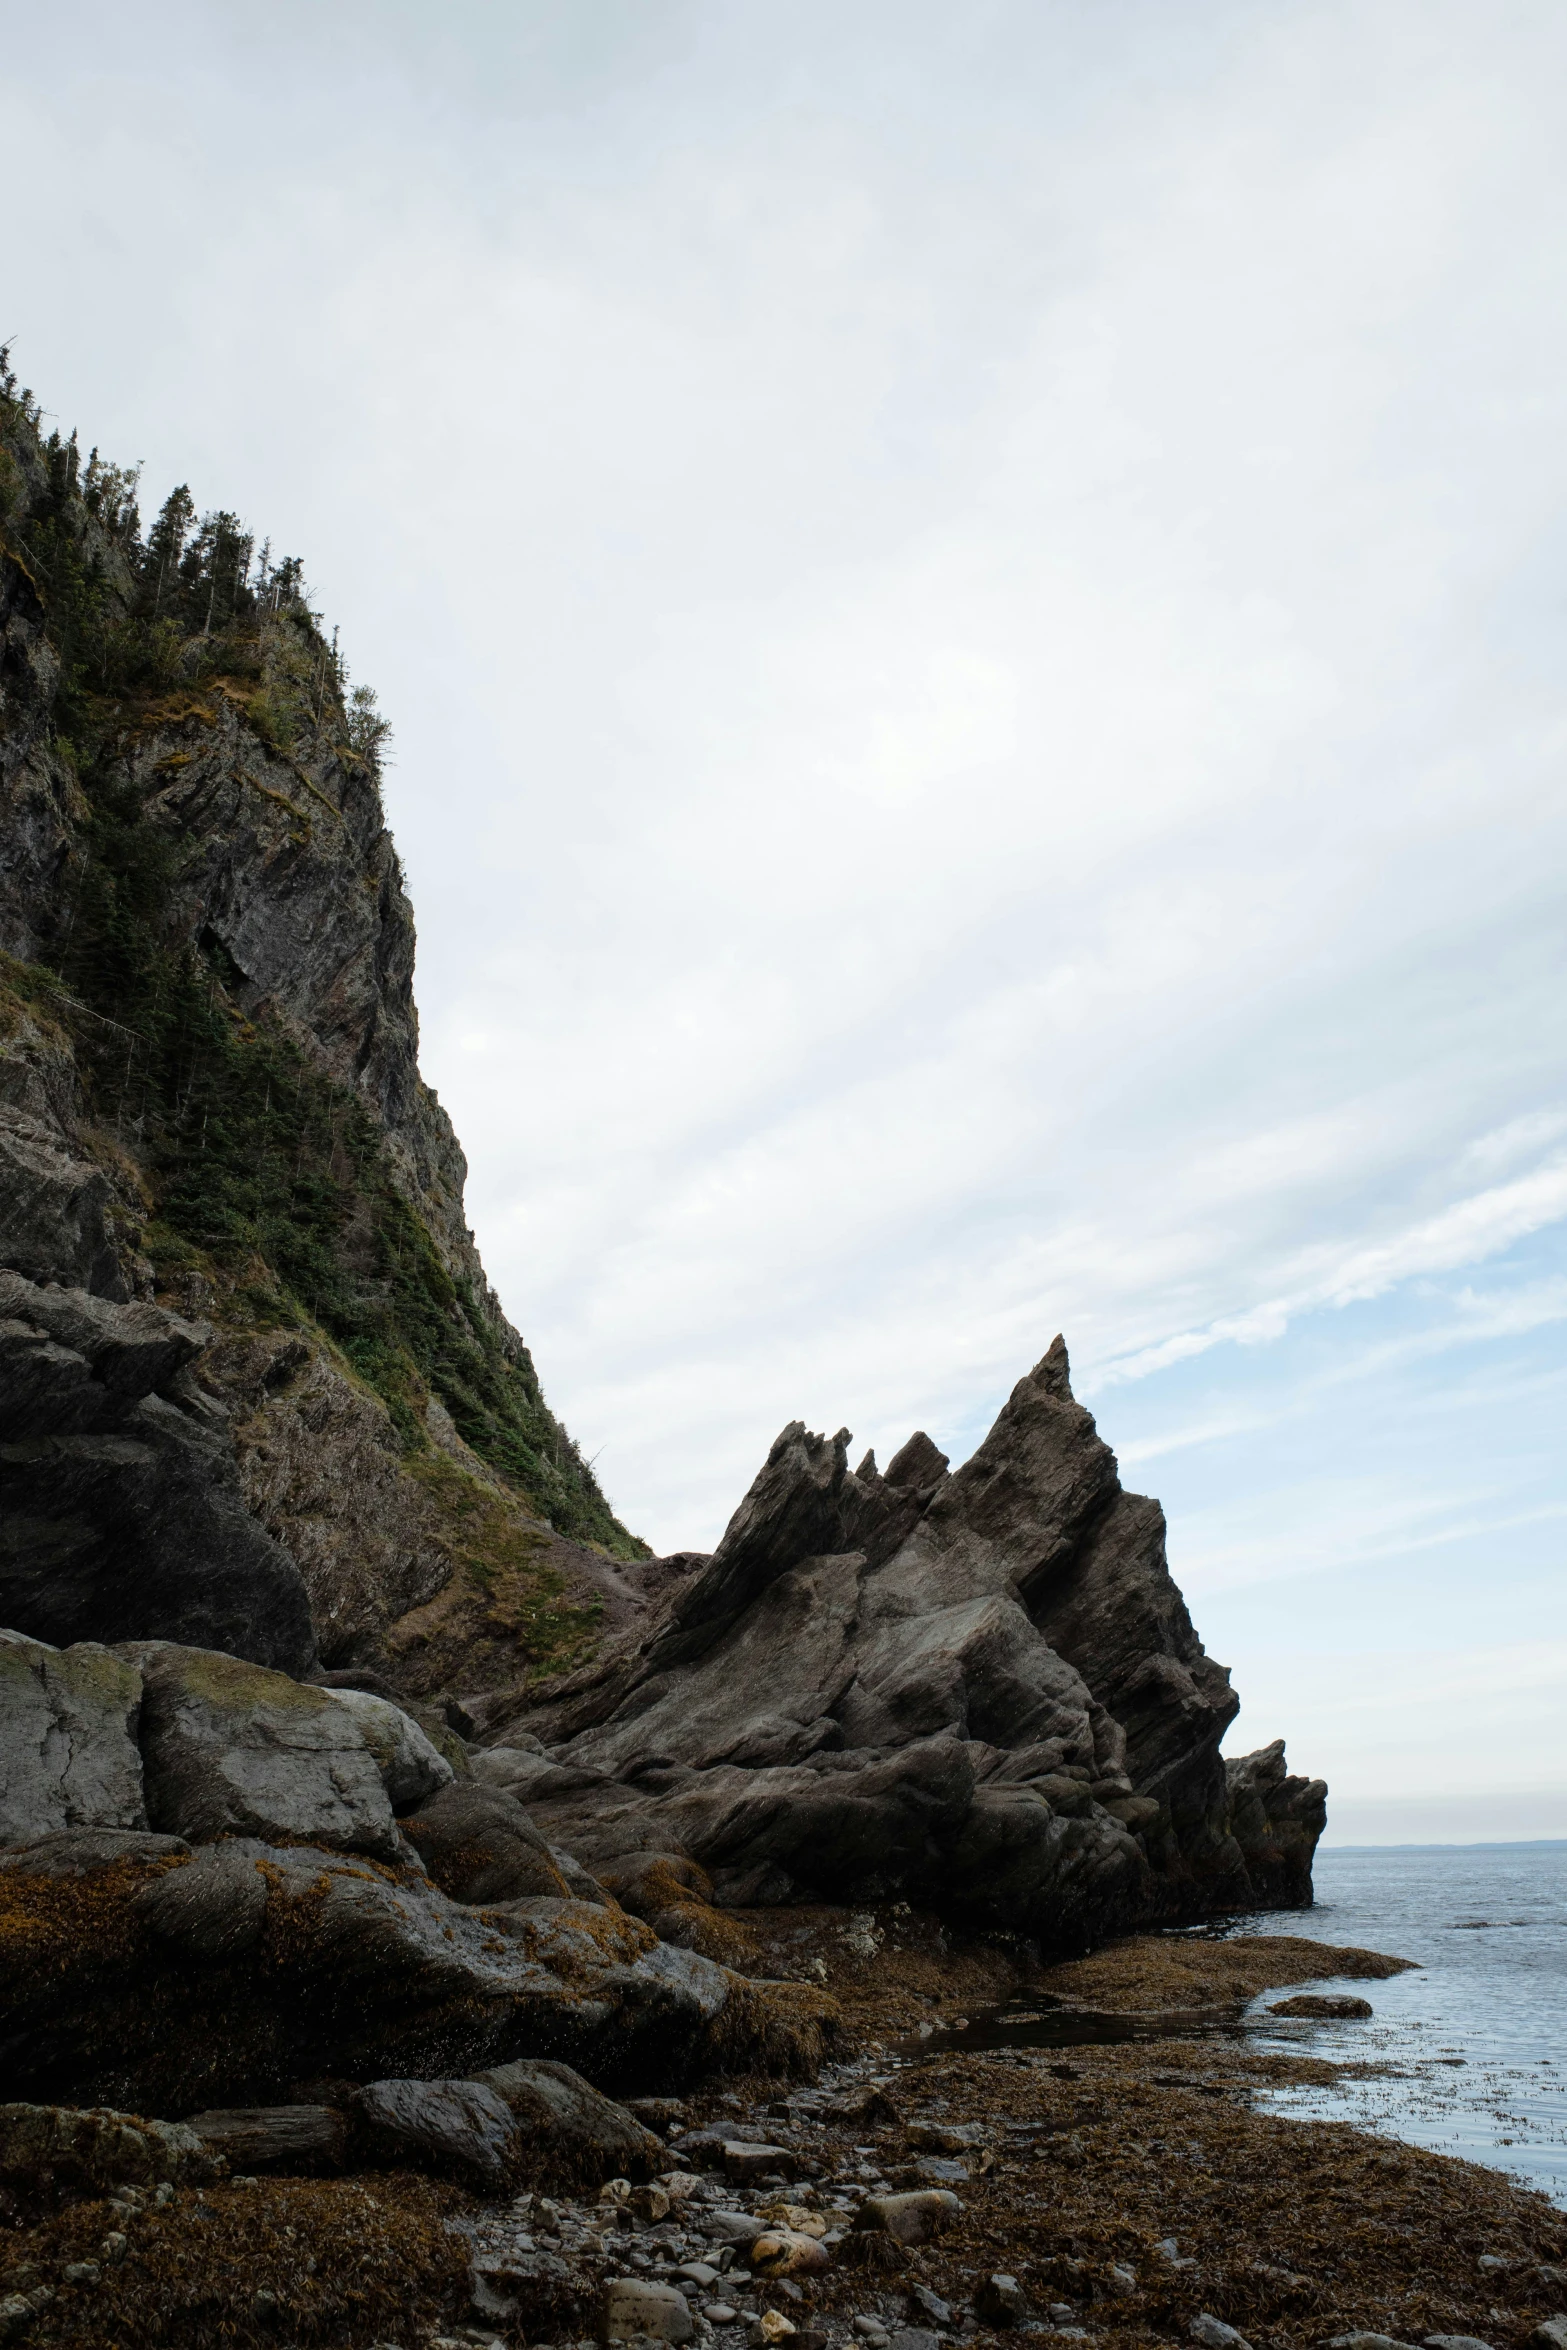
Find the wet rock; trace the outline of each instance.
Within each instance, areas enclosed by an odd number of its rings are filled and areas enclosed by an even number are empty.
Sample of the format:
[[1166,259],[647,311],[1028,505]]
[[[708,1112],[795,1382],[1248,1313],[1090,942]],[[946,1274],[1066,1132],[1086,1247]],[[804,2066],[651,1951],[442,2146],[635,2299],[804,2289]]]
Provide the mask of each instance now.
[[934,2325],[945,2327],[951,2324],[953,2314],[951,2305],[925,2285],[917,2282],[909,2287],[908,2297],[917,2312],[930,2320]]
[[594,2088],[567,2064],[544,2059],[521,2059],[472,2076],[500,2096],[519,2128],[523,2144],[522,2171],[534,2184],[597,2185],[611,2177],[644,2178],[667,2159],[664,2145],[621,2106]]
[[637,2278],[609,2279],[603,2287],[600,2318],[602,2338],[607,2341],[625,2341],[643,2337],[673,2343],[689,2342],[696,2329],[686,2296],[677,2288]]
[[120,2186],[202,2183],[221,2175],[223,2164],[188,2126],[110,2110],[15,2103],[0,2105],[0,2180],[35,2187],[44,2183],[101,2193]]
[[[541,1919],[461,1906],[409,1870],[395,1871],[354,1854],[241,1839],[195,1853],[178,1840],[123,1831],[69,1831],[0,1861],[0,2063],[16,2088],[40,2098],[160,2112],[279,2103],[293,2084],[322,2079],[457,2077],[549,2049],[555,2061],[631,2089],[669,2088],[716,2068],[811,2069],[834,2028],[832,2003],[801,1986],[752,1984],[689,1953],[663,1949],[641,1923],[604,1908],[560,1901]],[[57,1897],[61,1878],[72,1882],[68,1908]]]
[[724,2209],[705,2209],[698,2216],[695,2223],[703,2234],[716,2241],[747,2247],[764,2231],[766,2223],[755,2215]]
[[330,1692],[334,1702],[348,1710],[376,1764],[393,1811],[402,1811],[428,1800],[456,1777],[452,1763],[440,1753],[417,1723],[397,1705],[374,1693],[340,1688]]
[[140,1735],[148,1817],[154,1828],[203,1844],[227,1835],[289,1840],[396,1861],[399,1851],[396,1824],[377,1765],[353,1717],[333,1694],[223,1653],[165,1643],[136,1643],[121,1651],[141,1672],[143,1687]]
[[135,1735],[141,1699],[141,1678],[134,1668],[98,1645],[80,1644],[61,1650],[12,1631],[0,1631],[0,1845],[25,1845],[60,1830],[79,1828],[139,1829],[146,1827],[141,1758]]
[[963,2209],[957,2195],[944,2189],[922,2189],[871,2197],[864,2202],[854,2222],[855,2232],[883,2234],[898,2244],[909,2246],[922,2244],[955,2222]]
[[233,2172],[246,2174],[272,2170],[311,2175],[341,2172],[348,2153],[349,2121],[344,2111],[328,2106],[296,2105],[279,2107],[212,2110],[191,2115],[188,2126],[210,2152],[225,2159]]
[[489,2192],[511,2185],[518,2167],[519,2133],[508,2106],[493,2088],[474,2080],[403,2080],[380,2080],[357,2092],[354,2117],[371,2145],[391,2161],[412,2160],[422,2166],[469,2177]]
[[1374,2012],[1371,2002],[1352,1995],[1298,1994],[1271,2006],[1267,2013],[1280,2017],[1322,2020],[1357,2020],[1370,2018]]
[[777,2173],[792,2176],[795,2158],[791,2150],[768,2143],[746,2143],[731,2139],[724,2142],[721,2151],[722,2167],[730,2182],[742,2184]]
[[1002,2328],[1014,2328],[1022,2324],[1030,2314],[1028,2297],[1014,2276],[997,2272],[986,2279],[974,2297],[975,2314],[983,2323]]
[[1211,2314],[1203,2313],[1192,2319],[1187,2329],[1190,2338],[1204,2346],[1204,2350],[1251,2350],[1251,2346],[1237,2330]]
[[785,2228],[770,2227],[751,2241],[749,2259],[753,2274],[769,2280],[811,2274],[825,2270],[830,2264],[830,2257],[823,2243],[816,2237]]
[[434,1882],[454,1899],[470,1904],[500,1903],[527,1896],[569,1897],[569,1889],[545,1842],[522,1806],[501,1790],[474,1782],[455,1782],[425,1802],[403,1824]]
[[546,2341],[581,2335],[591,2330],[599,2305],[598,2285],[579,2265],[543,2248],[476,2253],[471,2267],[470,2292],[475,2313],[520,2330],[528,2341]]

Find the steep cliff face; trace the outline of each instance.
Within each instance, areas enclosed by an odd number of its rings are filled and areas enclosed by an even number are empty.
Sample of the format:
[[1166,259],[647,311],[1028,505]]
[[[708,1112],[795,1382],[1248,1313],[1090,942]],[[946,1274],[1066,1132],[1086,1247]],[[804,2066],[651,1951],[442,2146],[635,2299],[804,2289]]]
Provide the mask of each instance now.
[[[577,1654],[622,1601],[612,1562],[642,1556],[543,1398],[529,1353],[490,1289],[462,1211],[466,1165],[444,1110],[419,1075],[412,915],[381,804],[374,696],[355,694],[304,597],[297,564],[259,563],[233,516],[197,518],[179,491],[143,540],[130,478],[41,436],[31,400],[0,370],[0,1263],[33,1284],[59,1284],[201,1325],[178,1393],[152,1396],[162,1416],[223,1453],[256,1526],[297,1569],[322,1663],[397,1669],[410,1690],[486,1685]],[[12,1521],[28,1520],[31,1574],[74,1510],[102,1552],[129,1506],[100,1462],[95,1494],[57,1473],[54,1517],[12,1465]],[[23,1579],[0,1562],[0,1615],[27,1630]]]

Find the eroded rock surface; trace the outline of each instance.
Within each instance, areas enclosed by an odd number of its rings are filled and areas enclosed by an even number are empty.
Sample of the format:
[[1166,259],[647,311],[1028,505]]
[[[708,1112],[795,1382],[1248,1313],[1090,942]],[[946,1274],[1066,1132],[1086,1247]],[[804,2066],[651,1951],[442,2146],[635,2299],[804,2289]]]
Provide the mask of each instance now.
[[1166,1564],[1159,1504],[1125,1492],[1091,1415],[1073,1398],[1061,1340],[1013,1393],[975,1456],[957,1472],[918,1434],[880,1475],[871,1457],[850,1472],[845,1431],[829,1439],[786,1428],[713,1555],[672,1578],[641,1635],[497,1721],[491,1772],[528,1804],[543,1831],[619,1883],[630,1854],[697,1860],[727,1904],[901,1896],[1071,1944],[1143,1922],[1310,1901],[1310,1857],[1324,1820],[1324,1785],[1286,1775],[1281,1743],[1225,1766],[1219,1743],[1239,1707],[1226,1671],[1206,1655]]

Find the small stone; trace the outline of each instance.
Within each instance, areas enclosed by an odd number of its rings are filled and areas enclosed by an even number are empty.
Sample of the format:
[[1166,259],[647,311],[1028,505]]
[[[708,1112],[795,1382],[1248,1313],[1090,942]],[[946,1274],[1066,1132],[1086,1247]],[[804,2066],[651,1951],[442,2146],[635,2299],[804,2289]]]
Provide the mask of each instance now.
[[1251,2346],[1239,2332],[1209,2313],[1202,2313],[1191,2321],[1188,2327],[1189,2337],[1205,2346],[1205,2350],[1251,2350]]
[[887,2329],[880,2319],[867,2315],[856,2315],[852,2321],[854,2331],[867,2340],[887,2339]]
[[946,2190],[924,2189],[904,2193],[875,2196],[866,2200],[855,2222],[857,2231],[880,2231],[896,2242],[907,2245],[921,2244],[954,2222],[963,2209],[957,2196]]
[[676,2273],[680,2280],[708,2290],[716,2284],[721,2271],[702,2260],[693,2260],[681,2264]]
[[751,2244],[749,2258],[753,2272],[770,2278],[788,2277],[825,2270],[829,2265],[830,2257],[824,2245],[816,2238],[785,2229],[775,2229],[758,2236]]
[[20,2335],[30,2323],[33,2315],[31,2304],[23,2295],[14,2293],[0,2299],[0,2341],[9,2341]]
[[1014,2328],[1022,2324],[1030,2312],[1027,2296],[1014,2276],[1004,2273],[996,2273],[987,2278],[974,2297],[975,2314],[986,2324],[1000,2328]]
[[1567,2350],[1567,2314],[1559,2314],[1543,2321],[1534,2328],[1528,2338],[1529,2350]]
[[122,2232],[114,2231],[105,2236],[100,2247],[102,2259],[106,2265],[116,2265],[124,2259],[128,2246],[128,2240]]
[[1433,2334],[1423,2338],[1426,2350],[1492,2350],[1492,2346],[1473,2336],[1457,2334]]
[[102,2272],[101,2263],[93,2261],[81,2261],[66,2264],[61,2272],[63,2282],[78,2287],[95,2287],[101,2282]]
[[1374,2332],[1354,2331],[1332,2338],[1326,2350],[1412,2350],[1412,2346],[1396,2338]]
[[747,2339],[751,2350],[771,2350],[773,2346],[794,2336],[796,2329],[790,2320],[776,2309],[768,2308],[751,2326]]
[[724,2141],[721,2150],[721,2160],[726,2175],[732,2182],[762,2181],[775,2174],[782,2180],[788,2169],[792,2168],[793,2158],[788,2150],[774,2145]]
[[949,2326],[953,2320],[951,2305],[922,2283],[915,2283],[909,2289],[909,2298],[920,2312],[938,2326]]
[[1107,2273],[1107,2284],[1115,2291],[1122,2294],[1135,2291],[1137,2287],[1137,2278],[1134,2270],[1124,2264],[1110,2264]]
[[893,2332],[889,2337],[888,2350],[940,2350],[939,2338],[935,2333],[925,2329],[906,2327]]
[[632,2188],[629,2200],[631,2209],[648,2223],[656,2223],[668,2216],[671,2206],[671,2197],[662,2185],[650,2183]]
[[671,2343],[689,2342],[696,2328],[685,2295],[675,2287],[636,2277],[606,2280],[602,2298],[602,2328],[605,2341],[630,2340],[640,2335]]
[[701,2316],[712,2324],[718,2326],[725,2326],[736,2322],[739,2314],[729,2303],[714,2302],[702,2307]]

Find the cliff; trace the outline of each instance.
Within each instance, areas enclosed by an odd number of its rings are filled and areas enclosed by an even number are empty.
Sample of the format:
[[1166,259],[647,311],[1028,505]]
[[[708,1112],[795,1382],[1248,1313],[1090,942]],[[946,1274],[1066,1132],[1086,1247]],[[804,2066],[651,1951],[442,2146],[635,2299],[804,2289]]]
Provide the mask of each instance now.
[[[12,1462],[0,1619],[48,1638],[191,1632],[260,1611],[249,1652],[292,1668],[391,1671],[411,1695],[508,1679],[580,1655],[629,1603],[615,1564],[644,1557],[544,1399],[530,1354],[491,1290],[462,1210],[466,1165],[447,1116],[419,1075],[413,920],[380,794],[385,725],[309,609],[297,562],[272,563],[228,513],[198,518],[181,489],[142,536],[132,477],[40,432],[37,408],[5,365],[0,390],[0,1259],[21,1283],[79,1289],[95,1302],[99,1369],[84,1378],[68,1426],[53,1418],[39,1352],[65,1343],[21,1303],[17,1363],[32,1459]],[[195,1510],[231,1595],[175,1597],[167,1551],[191,1541]],[[114,1311],[165,1315],[162,1369],[142,1383]],[[221,1541],[199,1495],[223,1492]]]

